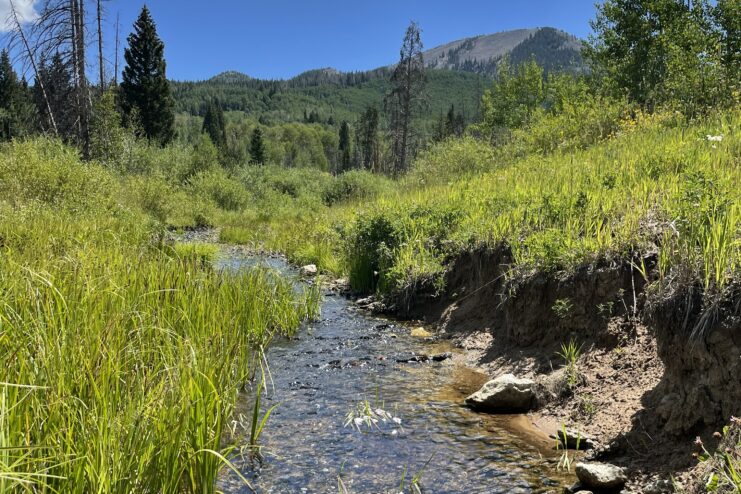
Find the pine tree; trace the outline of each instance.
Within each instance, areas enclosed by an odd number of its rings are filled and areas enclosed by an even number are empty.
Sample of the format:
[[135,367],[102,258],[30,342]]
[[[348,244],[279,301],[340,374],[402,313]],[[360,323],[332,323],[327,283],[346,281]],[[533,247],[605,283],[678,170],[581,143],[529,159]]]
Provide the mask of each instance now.
[[378,133],[379,129],[379,113],[377,109],[369,106],[361,116],[357,124],[355,154],[356,167],[378,172],[380,169],[380,162],[379,139]]
[[403,173],[407,168],[409,159],[415,150],[414,120],[419,114],[424,103],[424,88],[426,79],[420,26],[412,21],[406,32],[400,53],[400,60],[395,68],[391,78],[392,89],[386,99],[386,108],[390,118],[390,130],[392,141],[394,160],[394,174]]
[[[34,87],[33,96],[40,118],[40,126],[42,131],[47,132],[53,129],[55,123],[59,137],[68,142],[76,138],[76,109],[69,103],[75,99],[75,90],[72,80],[71,66],[65,63],[61,55],[56,53],[49,64],[42,59],[39,69],[39,75],[43,82],[43,89],[45,89],[46,97],[44,96],[41,85],[37,82]],[[52,117],[49,113],[49,108],[53,114],[54,123],[52,123]]]
[[17,77],[10,61],[10,57],[7,49],[4,49],[0,55],[0,138],[4,141],[10,140],[17,135],[15,112],[15,103],[20,89]]
[[351,165],[351,131],[349,123],[347,121],[343,121],[340,127],[339,136],[340,166],[340,170],[344,172],[350,169]]
[[253,132],[250,144],[250,152],[251,162],[257,164],[265,164],[265,148],[263,140],[262,131],[260,127],[256,127]]
[[204,118],[203,127],[202,131],[209,136],[213,144],[217,146],[222,152],[226,150],[227,145],[226,128],[224,113],[218,100],[214,99],[207,105],[207,109]]
[[[125,65],[121,86],[121,101],[125,116],[129,118],[129,124],[139,125],[144,137],[164,145],[170,142],[174,136],[174,103],[166,73],[166,63],[164,57],[164,45],[157,34],[155,24],[147,7],[144,6],[139,17],[134,26],[135,30],[128,38],[129,47],[124,51]],[[138,118],[138,122],[130,122],[133,115]]]

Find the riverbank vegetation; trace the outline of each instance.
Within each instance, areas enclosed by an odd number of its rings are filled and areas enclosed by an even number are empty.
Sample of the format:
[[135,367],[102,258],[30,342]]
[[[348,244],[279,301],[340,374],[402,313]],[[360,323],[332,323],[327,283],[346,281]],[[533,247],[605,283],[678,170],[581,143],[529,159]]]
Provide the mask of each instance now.
[[[348,278],[354,290],[405,305],[419,292],[442,293],[450,261],[470,250],[508,245],[514,257],[506,275],[514,280],[539,272],[566,272],[601,259],[630,261],[660,295],[681,285],[699,285],[708,304],[729,296],[741,278],[741,116],[739,109],[738,8],[736,2],[656,2],[635,13],[618,0],[609,0],[598,8],[594,39],[585,50],[593,64],[590,71],[549,75],[533,61],[515,65],[501,59],[474,116],[455,103],[436,120],[422,113],[425,76],[419,27],[410,25],[399,64],[375,83],[384,84],[385,101],[364,99],[337,123],[306,113],[304,122],[225,110],[216,98],[196,102],[191,91],[178,107],[206,107],[206,117],[178,114],[165,74],[164,53],[149,12],[145,8],[130,42],[122,86],[101,79],[96,89],[86,85],[85,62],[69,67],[62,58],[40,59],[34,88],[17,79],[6,52],[0,62],[0,102],[3,144],[0,153],[0,377],[0,491],[29,489],[50,492],[210,492],[229,449],[227,426],[239,388],[254,373],[261,350],[275,334],[289,335],[318,311],[317,291],[296,293],[290,282],[263,270],[237,274],[217,273],[211,266],[212,248],[171,245],[167,232],[218,227],[221,241],[284,253],[297,264],[316,264],[323,273]],[[79,57],[79,39],[62,37],[57,48]],[[151,72],[141,71],[143,51],[156,62]],[[481,79],[465,76],[469,97]],[[651,275],[640,259],[656,259]],[[16,36],[34,38],[17,23]],[[658,18],[664,29],[649,29]],[[627,29],[634,22],[647,29]]]
[[25,487],[51,492],[209,492],[231,446],[229,423],[239,390],[259,367],[260,353],[274,335],[291,335],[305,319],[316,316],[318,301],[316,292],[296,293],[291,282],[265,269],[233,274],[216,272],[206,260],[214,255],[213,250],[182,247],[166,242],[156,220],[130,200],[133,185],[100,166],[81,162],[74,151],[52,140],[4,145],[0,157],[0,268],[0,354],[3,364],[0,392],[0,492],[14,492]]

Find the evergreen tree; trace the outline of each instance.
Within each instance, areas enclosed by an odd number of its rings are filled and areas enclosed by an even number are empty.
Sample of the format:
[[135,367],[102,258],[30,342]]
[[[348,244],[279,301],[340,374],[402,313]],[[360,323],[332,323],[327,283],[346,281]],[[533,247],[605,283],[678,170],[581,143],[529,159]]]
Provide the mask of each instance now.
[[10,140],[18,134],[17,124],[15,114],[16,100],[21,89],[15,72],[10,61],[10,57],[7,49],[4,49],[0,55],[0,138],[4,141]]
[[432,138],[434,142],[441,142],[445,140],[448,136],[447,131],[447,121],[445,116],[441,112],[437,122],[436,121],[435,127]]
[[59,137],[68,142],[76,138],[76,109],[69,103],[75,99],[75,90],[72,80],[71,67],[63,61],[61,54],[56,53],[49,64],[43,59],[40,64],[39,74],[42,79],[48,102],[48,107],[39,83],[35,84],[33,92],[33,98],[40,116],[40,126],[42,131],[49,132],[53,127],[49,113],[49,108],[53,114]]
[[377,109],[369,106],[361,116],[356,127],[356,132],[355,161],[358,168],[379,172],[380,171],[379,130],[379,113]]
[[[170,142],[174,136],[174,104],[166,74],[166,63],[164,57],[164,45],[157,34],[155,24],[147,7],[144,6],[139,17],[134,26],[135,30],[128,38],[129,47],[123,52],[126,63],[121,84],[121,104],[130,125],[138,125],[146,138],[164,145]],[[131,122],[133,116],[140,121]]]
[[257,164],[265,164],[265,148],[263,138],[262,131],[260,127],[256,127],[253,132],[250,144],[250,152],[251,162]]
[[209,136],[213,144],[222,151],[226,150],[227,145],[226,126],[224,114],[218,99],[216,99],[209,102],[204,119],[202,131]]
[[347,121],[343,121],[340,127],[339,136],[340,166],[340,171],[347,171],[351,166],[351,131],[349,123]]
[[417,23],[412,22],[406,32],[400,53],[400,60],[395,68],[391,78],[392,88],[386,99],[386,107],[390,117],[390,131],[392,140],[394,160],[394,175],[406,171],[409,160],[415,149],[414,119],[418,117],[424,103],[424,89],[426,78],[423,54],[423,46],[421,38],[421,31]]

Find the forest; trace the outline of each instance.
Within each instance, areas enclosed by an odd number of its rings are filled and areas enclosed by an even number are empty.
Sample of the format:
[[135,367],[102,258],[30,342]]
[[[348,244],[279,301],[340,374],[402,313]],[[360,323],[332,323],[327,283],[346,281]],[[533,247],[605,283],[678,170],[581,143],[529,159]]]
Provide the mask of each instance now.
[[[123,64],[106,62],[101,0],[41,0],[37,19],[22,23],[10,1],[12,30],[0,57],[0,391],[0,492],[214,493],[227,471],[250,484],[233,462],[240,448],[259,452],[260,437],[273,409],[260,408],[260,395],[268,390],[265,353],[274,340],[293,337],[321,316],[323,284],[300,284],[269,268],[225,274],[213,267],[223,245],[240,246],[252,254],[281,254],[295,267],[313,265],[324,280],[347,280],[347,291],[397,318],[418,320],[426,308],[462,297],[450,280],[464,258],[479,253],[505,252],[501,275],[466,296],[501,282],[500,306],[541,279],[561,285],[586,270],[627,268],[633,292],[578,313],[576,296],[549,301],[541,325],[565,330],[557,345],[572,345],[572,359],[562,364],[570,378],[562,407],[579,402],[575,423],[598,423],[600,410],[585,411],[587,381],[577,378],[589,348],[577,349],[578,321],[618,318],[625,327],[653,327],[668,312],[671,329],[650,338],[672,341],[657,351],[668,370],[685,359],[697,366],[677,370],[686,386],[705,390],[700,398],[676,384],[649,433],[664,436],[672,426],[691,449],[694,435],[703,449],[671,464],[672,492],[741,492],[740,367],[725,355],[738,346],[741,288],[741,11],[739,1],[605,0],[597,4],[590,36],[578,57],[571,52],[561,60],[541,60],[536,38],[512,54],[476,67],[440,70],[426,67],[421,26],[413,21],[403,35],[398,62],[387,68],[350,74],[322,68],[288,80],[263,81],[230,71],[203,82],[175,82],[167,78],[166,49],[151,11],[145,6],[123,43]],[[244,392],[257,396],[253,417],[241,416],[237,406]],[[663,451],[659,448],[631,457],[644,443],[630,443],[628,468]],[[183,234],[214,231],[219,244],[182,241]],[[336,491],[347,493],[341,466]],[[718,344],[712,334],[731,335]]]

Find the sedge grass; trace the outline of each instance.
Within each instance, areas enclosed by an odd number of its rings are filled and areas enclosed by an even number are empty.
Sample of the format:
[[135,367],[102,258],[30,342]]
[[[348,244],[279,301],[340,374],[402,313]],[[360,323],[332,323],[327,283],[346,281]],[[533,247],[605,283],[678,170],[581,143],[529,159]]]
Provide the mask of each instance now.
[[[239,390],[259,366],[258,353],[275,334],[292,334],[302,321],[318,312],[317,293],[297,293],[291,283],[270,270],[258,269],[236,274],[218,273],[202,262],[207,250],[198,248],[176,255],[142,239],[148,235],[130,236],[126,228],[139,229],[126,220],[112,220],[92,214],[68,215],[41,207],[27,210],[7,209],[0,217],[0,258],[0,362],[0,492],[158,493],[213,492],[215,480],[232,448],[223,439]],[[102,234],[96,226],[105,223],[112,229]],[[29,221],[19,224],[20,215]]]

